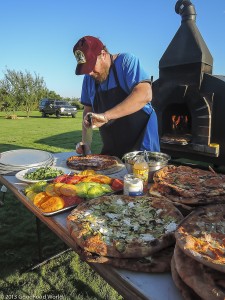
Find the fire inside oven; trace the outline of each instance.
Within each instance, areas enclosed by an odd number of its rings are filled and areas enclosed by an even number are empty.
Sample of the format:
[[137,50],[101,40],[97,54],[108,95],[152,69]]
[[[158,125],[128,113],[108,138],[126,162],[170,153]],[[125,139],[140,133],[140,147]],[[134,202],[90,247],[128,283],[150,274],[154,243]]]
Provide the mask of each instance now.
[[191,114],[189,111],[188,106],[184,103],[181,104],[177,103],[173,103],[166,108],[163,114],[162,119],[163,120],[162,129],[163,134],[161,140],[161,142],[173,144],[177,144],[184,145],[190,142],[191,142],[192,130],[192,125],[191,127],[192,121]]

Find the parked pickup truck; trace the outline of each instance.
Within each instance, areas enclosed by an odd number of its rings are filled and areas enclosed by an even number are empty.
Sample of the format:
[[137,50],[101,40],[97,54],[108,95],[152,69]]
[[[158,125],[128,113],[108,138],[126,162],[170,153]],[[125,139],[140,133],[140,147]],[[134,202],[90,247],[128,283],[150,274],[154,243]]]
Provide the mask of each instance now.
[[48,99],[47,100],[46,98],[41,100],[39,106],[39,110],[42,114],[42,117],[46,117],[49,115],[54,115],[58,118],[60,118],[62,116],[72,116],[72,118],[75,118],[77,112],[77,108],[71,105],[67,102],[62,100]]

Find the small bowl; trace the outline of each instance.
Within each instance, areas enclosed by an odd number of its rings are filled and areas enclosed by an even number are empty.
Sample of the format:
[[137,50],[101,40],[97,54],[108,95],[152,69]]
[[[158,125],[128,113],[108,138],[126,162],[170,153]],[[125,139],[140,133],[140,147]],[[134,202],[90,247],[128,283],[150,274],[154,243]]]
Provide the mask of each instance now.
[[144,155],[145,158],[146,156],[146,162],[148,159],[149,171],[149,182],[152,182],[154,173],[168,164],[168,161],[172,158],[167,154],[159,152],[141,151],[133,151],[135,152],[130,152],[125,154],[122,159],[124,162],[128,173],[132,173],[133,171],[133,166],[139,154],[140,155]]

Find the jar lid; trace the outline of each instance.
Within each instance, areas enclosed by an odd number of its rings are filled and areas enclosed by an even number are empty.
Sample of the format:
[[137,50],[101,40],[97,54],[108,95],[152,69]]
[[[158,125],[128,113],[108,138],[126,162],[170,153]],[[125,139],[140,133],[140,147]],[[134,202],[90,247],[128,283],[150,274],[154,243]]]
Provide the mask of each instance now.
[[135,192],[129,192],[129,196],[134,196],[132,197],[138,196],[142,196],[143,194],[143,192],[139,191]]

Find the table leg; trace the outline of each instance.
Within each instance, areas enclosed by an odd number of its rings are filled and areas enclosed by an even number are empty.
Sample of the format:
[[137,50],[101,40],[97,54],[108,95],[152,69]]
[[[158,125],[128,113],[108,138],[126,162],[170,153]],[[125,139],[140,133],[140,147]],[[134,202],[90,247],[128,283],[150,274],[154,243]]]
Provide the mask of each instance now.
[[36,217],[36,230],[37,234],[38,246],[38,252],[39,262],[43,261],[42,260],[42,254],[41,239],[41,234],[40,225],[40,221],[38,217]]
[[1,188],[2,196],[2,200],[0,200],[0,206],[1,208],[4,204],[5,195],[7,191],[7,189],[3,184]]
[[65,253],[72,250],[72,248],[68,248],[68,247],[65,242],[64,244],[64,248],[65,250],[60,252],[55,255],[48,258],[44,260],[43,259],[42,255],[41,238],[41,230],[40,226],[41,222],[39,218],[37,216],[36,219],[36,228],[38,244],[38,251],[39,263],[35,265],[28,270],[26,271],[30,271],[36,269],[45,264],[51,260],[56,258]]

